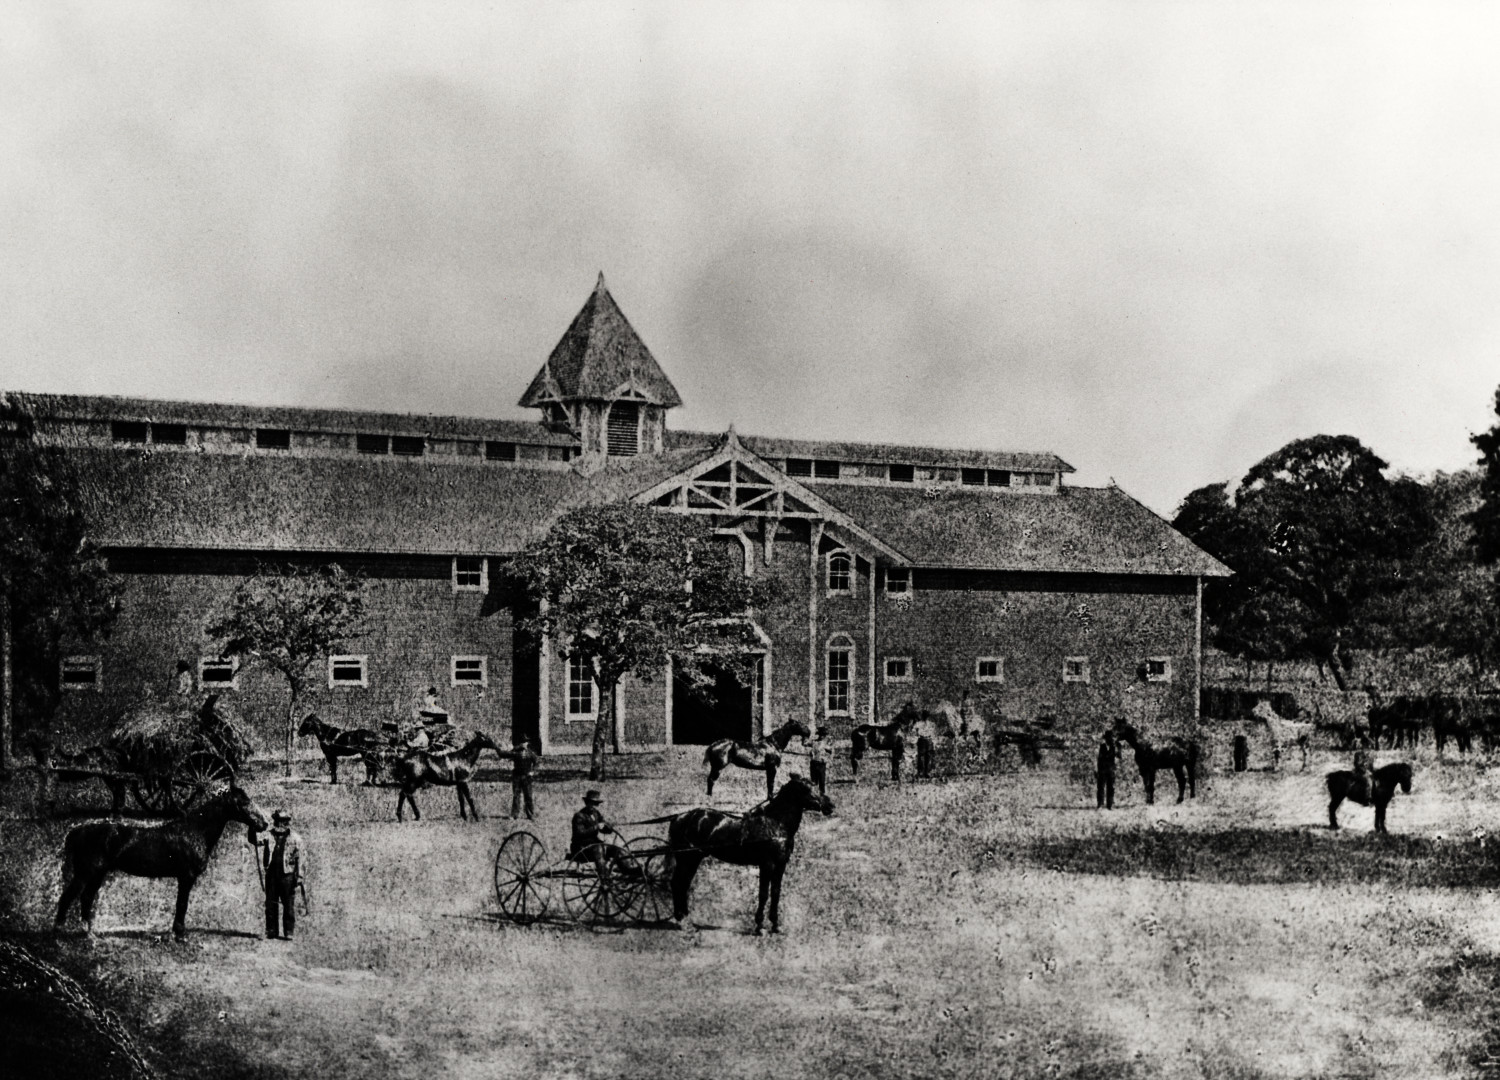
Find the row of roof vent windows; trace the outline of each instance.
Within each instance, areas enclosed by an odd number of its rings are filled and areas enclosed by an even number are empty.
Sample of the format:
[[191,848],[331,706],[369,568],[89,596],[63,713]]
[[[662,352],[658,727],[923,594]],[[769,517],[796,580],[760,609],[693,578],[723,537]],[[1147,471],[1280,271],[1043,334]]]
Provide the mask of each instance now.
[[[62,658],[59,667],[59,687],[66,691],[97,691],[103,689],[103,658],[98,655],[75,655]],[[205,691],[239,690],[240,662],[234,657],[200,657],[197,668],[199,688]],[[369,655],[346,655],[329,656],[327,664],[327,683],[329,687],[368,687],[370,670]],[[451,655],[449,669],[451,686],[488,686],[488,655]]]
[[[407,436],[378,433],[359,433],[354,436],[353,447],[360,454],[420,457],[431,451],[438,451],[471,457],[482,457],[490,461],[513,462],[520,460],[569,461],[575,454],[572,447],[521,443],[511,441],[431,440],[424,436]],[[183,424],[131,421],[112,421],[111,434],[114,443],[186,446],[188,428]],[[256,449],[275,451],[290,451],[293,444],[293,433],[290,429],[258,428],[253,432]],[[350,449],[349,436],[339,433],[299,433],[299,442],[318,440],[318,445],[334,449]]]
[[974,487],[1055,487],[1058,481],[1056,472],[1026,471],[913,465],[898,463],[855,463],[821,459],[786,458],[785,471],[789,476],[818,479],[841,479],[866,478],[897,483],[951,483]]

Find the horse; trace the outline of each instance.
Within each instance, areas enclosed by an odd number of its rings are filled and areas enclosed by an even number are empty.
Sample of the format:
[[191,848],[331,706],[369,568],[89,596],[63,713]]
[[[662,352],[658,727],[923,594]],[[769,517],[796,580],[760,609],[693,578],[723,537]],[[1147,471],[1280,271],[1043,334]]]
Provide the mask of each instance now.
[[1337,809],[1345,799],[1363,806],[1373,806],[1375,810],[1375,831],[1386,833],[1385,818],[1387,807],[1399,786],[1402,792],[1410,795],[1412,783],[1412,771],[1409,763],[1399,762],[1380,767],[1371,774],[1363,774],[1350,770],[1340,770],[1327,774],[1326,783],[1330,798],[1329,807],[1330,828],[1336,830],[1340,828],[1336,817]]
[[120,775],[122,768],[119,752],[107,746],[94,745],[74,753],[57,751],[47,739],[39,738],[32,741],[31,750],[41,778],[40,802],[43,812],[50,812],[53,782],[79,783],[98,778],[104,783],[111,793],[112,803],[111,817],[117,820],[121,818],[126,796],[126,779]]
[[851,770],[857,782],[859,763],[867,749],[880,750],[894,750],[899,743],[904,748],[906,736],[911,727],[920,719],[920,714],[914,708],[904,708],[893,721],[883,725],[863,724],[856,726],[851,733]]
[[725,768],[731,764],[747,769],[766,772],[767,799],[773,795],[776,772],[782,760],[782,753],[794,736],[800,736],[805,742],[812,737],[808,725],[798,720],[791,720],[772,731],[769,735],[751,744],[740,743],[730,739],[721,739],[710,744],[705,750],[704,761],[710,769],[707,781],[707,794],[712,796],[714,783]]
[[205,869],[226,825],[233,820],[260,832],[268,828],[270,823],[244,790],[231,784],[182,817],[164,824],[143,826],[106,822],[93,822],[78,826],[68,832],[63,849],[64,886],[54,920],[54,932],[59,932],[74,900],[81,900],[81,912],[88,934],[93,934],[94,905],[99,890],[111,873],[120,872],[141,877],[178,879],[178,891],[172,931],[178,941],[185,937],[185,917],[191,890]]
[[360,756],[363,760],[367,775],[365,785],[375,784],[378,767],[378,757],[383,742],[377,733],[368,729],[341,729],[325,722],[315,713],[309,713],[302,721],[297,731],[299,737],[312,736],[316,738],[329,767],[331,784],[337,784],[337,764],[340,757]]
[[1273,753],[1273,769],[1278,768],[1283,750],[1294,745],[1301,750],[1302,770],[1306,770],[1310,740],[1317,727],[1313,723],[1296,721],[1282,717],[1277,713],[1269,701],[1262,700],[1252,708],[1252,715],[1266,724],[1272,741]]
[[481,818],[468,788],[468,782],[475,775],[479,756],[486,748],[502,755],[500,747],[486,734],[476,731],[460,749],[437,752],[417,750],[397,760],[392,771],[400,790],[397,808],[397,821],[404,821],[403,808],[409,802],[417,821],[421,815],[414,798],[416,792],[429,785],[456,787],[461,818],[467,820],[465,804],[472,810],[475,822]]
[[1147,805],[1153,804],[1156,774],[1159,769],[1170,769],[1177,781],[1179,791],[1177,803],[1184,802],[1184,790],[1196,798],[1196,773],[1201,751],[1197,740],[1171,736],[1156,743],[1146,741],[1134,726],[1122,718],[1116,720],[1113,729],[1118,737],[1132,747],[1145,791]]
[[771,933],[779,933],[779,903],[782,882],[805,810],[830,815],[834,804],[802,776],[793,773],[773,798],[743,815],[707,808],[695,809],[673,817],[668,832],[669,860],[672,866],[673,920],[680,925],[689,913],[688,895],[697,870],[706,857],[738,865],[755,866],[759,868],[759,895],[754,934],[761,935],[769,892]]

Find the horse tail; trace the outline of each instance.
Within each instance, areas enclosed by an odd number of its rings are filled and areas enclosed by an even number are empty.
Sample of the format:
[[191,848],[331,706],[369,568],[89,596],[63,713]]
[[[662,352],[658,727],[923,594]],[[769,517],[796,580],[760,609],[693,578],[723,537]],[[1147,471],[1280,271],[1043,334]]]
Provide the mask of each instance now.
[[1187,749],[1187,769],[1189,778],[1196,781],[1199,767],[1201,748],[1197,739],[1189,739]]
[[703,764],[712,765],[714,761],[714,748],[713,744],[709,744],[705,749],[703,760]]
[[863,727],[856,727],[851,734],[851,755],[854,759],[863,757],[866,750],[866,735]]

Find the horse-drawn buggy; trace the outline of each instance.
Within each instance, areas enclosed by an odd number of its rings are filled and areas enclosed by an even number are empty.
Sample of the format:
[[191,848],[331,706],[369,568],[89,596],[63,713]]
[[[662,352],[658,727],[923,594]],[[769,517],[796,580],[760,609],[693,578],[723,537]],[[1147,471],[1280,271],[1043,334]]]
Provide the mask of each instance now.
[[550,857],[544,843],[530,831],[516,831],[507,836],[496,855],[494,873],[496,899],[502,914],[516,922],[528,926],[559,906],[575,920],[586,925],[618,925],[632,922],[653,923],[664,920],[673,913],[667,843],[659,837],[642,836],[605,845],[598,857],[567,855],[557,858]]
[[182,813],[196,806],[213,789],[233,780],[251,753],[251,746],[241,727],[216,695],[209,695],[198,709],[156,701],[145,701],[123,714],[102,742],[76,753],[58,753],[45,743],[38,744],[37,757],[47,782],[81,782],[99,778],[110,789],[116,816],[122,811],[127,790],[141,809],[154,814]]

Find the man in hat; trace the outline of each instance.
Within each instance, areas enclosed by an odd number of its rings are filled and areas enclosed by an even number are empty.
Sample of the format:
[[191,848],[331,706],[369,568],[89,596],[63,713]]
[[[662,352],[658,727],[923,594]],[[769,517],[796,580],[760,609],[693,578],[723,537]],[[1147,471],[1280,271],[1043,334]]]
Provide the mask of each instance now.
[[931,778],[933,766],[935,747],[936,726],[929,712],[924,709],[913,728],[916,735],[916,770],[918,778]]
[[512,780],[513,799],[510,816],[513,820],[519,816],[524,798],[525,813],[528,820],[534,820],[534,811],[532,789],[532,778],[540,758],[530,739],[517,736],[512,751],[502,756],[508,757],[513,763]]
[[287,940],[293,940],[295,925],[295,896],[302,874],[302,844],[300,836],[291,829],[291,816],[284,808],[273,812],[271,832],[257,841],[258,853],[263,871],[266,902],[266,937],[272,939],[280,936]]
[[1096,762],[1096,793],[1097,809],[1113,809],[1115,791],[1116,765],[1119,754],[1119,747],[1114,727],[1106,729],[1097,749]]
[[573,815],[571,826],[572,832],[569,856],[576,860],[588,859],[593,862],[600,877],[605,879],[608,874],[606,863],[614,861],[619,853],[619,848],[602,840],[603,834],[614,834],[615,830],[604,817],[598,806],[603,802],[602,794],[596,789],[589,789],[584,796],[584,806]]
[[820,795],[826,795],[827,761],[828,757],[828,738],[829,732],[827,727],[817,727],[813,739],[807,743],[810,766],[810,778],[818,787]]

